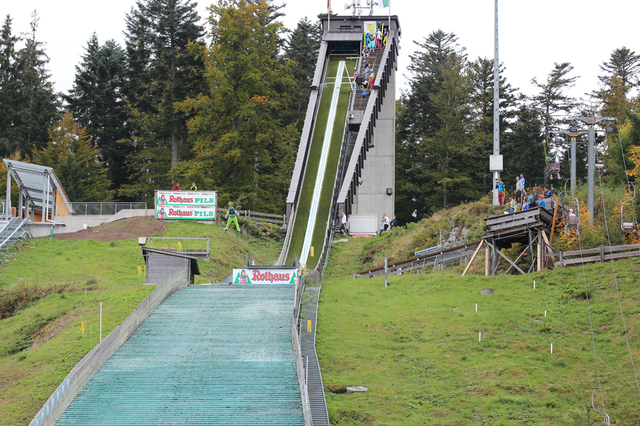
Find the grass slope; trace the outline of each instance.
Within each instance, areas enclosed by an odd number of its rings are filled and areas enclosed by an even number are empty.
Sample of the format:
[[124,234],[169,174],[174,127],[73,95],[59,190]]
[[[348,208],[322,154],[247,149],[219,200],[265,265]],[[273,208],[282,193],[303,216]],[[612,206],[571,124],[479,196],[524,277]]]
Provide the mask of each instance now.
[[[473,424],[498,425],[587,425],[585,405],[590,405],[593,387],[598,386],[582,268],[567,268],[521,276],[460,276],[453,272],[390,277],[390,287],[385,289],[383,279],[351,279],[353,270],[361,268],[368,251],[385,241],[387,253],[397,249],[389,236],[371,240],[354,239],[334,245],[329,267],[332,277],[323,283],[319,312],[317,347],[325,385],[362,385],[370,389],[364,394],[327,394],[327,403],[332,425],[450,425]],[[639,396],[626,344],[610,262],[585,266],[604,403],[614,425],[640,424]],[[616,261],[617,278],[632,352],[637,368],[640,360],[640,289],[637,284],[640,260]],[[398,242],[419,237],[398,233]],[[479,295],[482,288],[494,288],[494,295]],[[601,419],[592,410],[591,420]],[[417,226],[413,235],[422,231]]]
[[[293,262],[294,254],[300,256],[306,230],[322,147],[334,86],[330,84],[323,90],[317,115],[316,122],[305,174],[298,205],[298,209],[290,247],[287,259],[287,263]],[[338,103],[325,175],[322,187],[320,201],[311,245],[315,248],[313,256],[309,255],[308,265],[313,268],[320,257],[325,235],[336,171],[338,165],[341,146],[351,90],[346,72],[343,77]],[[330,57],[326,75],[335,78],[339,62],[346,59],[341,56]],[[354,68],[355,60],[346,60],[346,71]]]
[[[25,425],[32,419],[46,400],[73,367],[99,340],[99,303],[103,303],[103,337],[117,327],[147,294],[143,277],[138,277],[138,265],[144,264],[136,239],[108,242],[99,242],[94,240],[66,241],[45,238],[32,240],[0,268],[0,306],[7,307],[22,303],[13,316],[0,320],[0,425]],[[164,236],[211,238],[211,262],[198,261],[202,275],[196,278],[197,282],[210,282],[212,278],[219,281],[230,274],[233,267],[244,265],[248,250],[257,263],[274,263],[282,246],[271,239],[244,235],[236,240],[235,233],[225,233],[218,225],[179,222],[167,224]]]

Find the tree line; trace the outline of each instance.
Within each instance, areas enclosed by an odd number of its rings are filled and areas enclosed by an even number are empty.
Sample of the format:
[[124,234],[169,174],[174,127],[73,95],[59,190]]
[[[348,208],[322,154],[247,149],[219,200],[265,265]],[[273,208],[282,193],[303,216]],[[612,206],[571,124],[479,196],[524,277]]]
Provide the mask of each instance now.
[[[415,221],[431,215],[434,211],[486,196],[492,189],[492,175],[489,169],[489,157],[493,152],[493,60],[485,58],[469,59],[455,34],[438,30],[431,33],[420,42],[414,42],[418,49],[411,55],[409,87],[396,104],[396,214],[401,222]],[[508,189],[514,190],[516,174],[524,173],[528,185],[555,186],[556,193],[563,190],[565,179],[569,178],[569,153],[562,133],[578,123],[565,120],[571,116],[595,116],[616,118],[618,122],[608,122],[614,132],[598,139],[596,145],[599,159],[603,159],[608,172],[602,177],[606,184],[614,186],[627,183],[621,148],[628,160],[630,147],[640,145],[640,117],[637,113],[639,98],[633,90],[639,83],[640,55],[625,47],[614,50],[608,59],[600,65],[599,87],[587,96],[586,100],[573,98],[566,93],[578,78],[570,62],[556,63],[544,81],[531,80],[537,92],[532,96],[525,96],[501,77],[499,84],[500,106],[500,149],[504,159],[504,171],[500,174]],[[577,163],[577,177],[581,182],[587,179],[587,144],[578,144]],[[550,181],[547,161],[548,156],[560,158],[562,180]]]
[[[232,199],[245,208],[262,211],[283,212],[321,38],[321,23],[302,19],[293,30],[287,30],[279,20],[283,8],[260,0],[218,0],[210,6],[206,29],[191,0],[138,0],[125,19],[125,46],[92,34],[78,63],[72,88],[67,94],[55,93],[47,68],[48,60],[43,42],[38,39],[38,17],[34,12],[29,33],[15,35],[10,15],[6,17],[0,35],[0,154],[53,167],[73,201],[151,201],[155,189],[169,189],[176,182],[219,191],[221,204]],[[486,58],[469,59],[455,34],[437,30],[418,42],[411,57],[409,85],[396,104],[396,213],[401,223],[420,219],[441,208],[481,198],[491,190],[492,179],[487,161],[493,146],[493,60]],[[623,46],[601,64],[600,85],[584,101],[565,94],[578,78],[571,63],[557,63],[544,81],[531,80],[538,92],[527,98],[502,77],[500,81],[500,140],[505,169],[502,175],[508,188],[514,185],[516,174],[524,173],[528,183],[563,185],[548,180],[546,157],[557,154],[562,161],[568,159],[564,147],[553,134],[571,126],[560,119],[569,115],[596,115],[617,117],[624,155],[640,143],[640,116],[635,114],[640,56]],[[607,162],[607,184],[618,185],[627,179],[616,132],[598,142],[599,153]],[[586,146],[579,144],[578,179],[586,178]],[[562,162],[562,175],[568,176],[568,160]]]
[[33,13],[30,34],[15,36],[10,15],[5,18],[0,39],[0,155],[53,167],[72,201],[151,201],[155,189],[170,189],[175,182],[182,182],[184,187],[195,181],[200,189],[219,190],[220,202],[234,200],[246,208],[265,211],[282,211],[295,156],[321,36],[320,24],[303,18],[291,32],[279,20],[282,6],[259,0],[219,0],[210,6],[207,31],[191,0],[138,0],[125,19],[125,46],[111,40],[101,43],[97,34],[91,36],[76,70],[72,88],[68,94],[55,93],[47,67],[48,60],[43,42],[38,39],[38,16]]

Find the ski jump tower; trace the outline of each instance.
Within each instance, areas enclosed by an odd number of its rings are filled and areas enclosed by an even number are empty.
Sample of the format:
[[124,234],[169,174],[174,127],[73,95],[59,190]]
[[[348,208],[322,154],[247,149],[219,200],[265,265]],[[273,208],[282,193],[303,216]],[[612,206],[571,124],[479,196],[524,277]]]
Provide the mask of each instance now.
[[[332,227],[339,223],[340,212],[344,211],[349,215],[375,215],[378,224],[384,213],[391,218],[394,213],[395,185],[395,78],[400,28],[397,16],[325,16],[320,17],[323,27],[323,34],[303,129],[286,205],[288,231],[280,262],[287,263],[293,258],[293,253],[306,260],[305,251],[296,241],[302,238],[302,228],[308,228],[315,219],[316,228],[308,231],[314,235],[315,259],[309,258],[308,267],[317,268],[316,261],[320,263]],[[319,207],[307,201],[313,189],[309,175],[316,174],[318,161],[324,167],[314,146],[327,129],[327,115],[332,123],[333,136],[338,132],[342,135],[340,146],[331,145],[326,172],[316,180],[323,186]],[[363,74],[365,61],[371,65],[374,73],[373,84],[367,90],[369,96],[364,98],[357,94],[353,83],[355,70]],[[366,34],[379,28],[388,30],[386,46],[372,51],[368,58],[362,58]],[[335,87],[342,84],[338,97],[331,105],[332,111],[328,112],[330,96]],[[344,61],[343,71],[336,72],[336,61]],[[308,219],[310,210],[312,217],[315,213],[317,208],[317,218]],[[330,192],[326,185],[332,190],[330,197],[323,195]]]

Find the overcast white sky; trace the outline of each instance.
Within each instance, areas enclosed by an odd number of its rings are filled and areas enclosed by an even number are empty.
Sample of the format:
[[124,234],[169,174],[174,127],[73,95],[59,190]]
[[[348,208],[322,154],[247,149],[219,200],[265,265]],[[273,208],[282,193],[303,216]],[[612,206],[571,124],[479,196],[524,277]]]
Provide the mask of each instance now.
[[[506,67],[505,76],[511,84],[525,94],[532,94],[536,89],[529,83],[534,76],[542,82],[553,68],[555,62],[571,62],[575,68],[574,75],[579,76],[578,85],[569,93],[578,97],[597,88],[600,63],[607,60],[614,49],[625,46],[636,52],[640,52],[637,22],[640,10],[640,2],[625,0],[611,0],[604,2],[568,0],[504,1],[500,2],[500,59]],[[39,38],[47,43],[46,50],[50,58],[49,66],[56,90],[66,92],[72,87],[75,70],[90,36],[95,30],[101,43],[111,38],[124,45],[124,19],[136,0],[33,0],[13,1],[5,0],[1,10],[13,17],[13,33],[28,32],[31,12],[36,9],[40,17]],[[390,0],[391,14],[399,16],[402,33],[399,62],[400,88],[406,88],[406,68],[409,63],[409,54],[416,50],[414,40],[422,41],[431,32],[438,29],[458,34],[460,46],[465,46],[470,60],[480,57],[493,58],[494,0],[464,0],[430,1]],[[285,25],[292,30],[300,18],[307,16],[311,21],[326,10],[326,0],[287,0]],[[344,5],[347,0],[332,0],[333,11],[345,15]],[[206,7],[211,1],[199,1],[198,8],[202,17],[206,17]],[[387,8],[377,13],[387,13]]]

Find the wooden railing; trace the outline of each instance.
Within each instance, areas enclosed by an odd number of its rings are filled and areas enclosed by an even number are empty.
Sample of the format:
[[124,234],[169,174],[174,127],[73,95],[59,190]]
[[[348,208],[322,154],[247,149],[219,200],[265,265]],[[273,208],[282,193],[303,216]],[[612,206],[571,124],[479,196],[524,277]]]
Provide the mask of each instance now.
[[[263,222],[277,224],[284,226],[286,222],[286,215],[282,214],[273,214],[257,212],[249,210],[240,210],[236,209],[236,211],[240,217],[245,219],[257,222]],[[220,217],[224,218],[224,216],[229,209],[219,208],[217,210]]]
[[628,245],[608,246],[601,246],[596,248],[570,251],[547,254],[547,258],[553,259],[556,266],[571,266],[585,263],[598,262],[604,262],[613,259],[619,259],[631,257],[640,257],[640,244],[632,244]]

